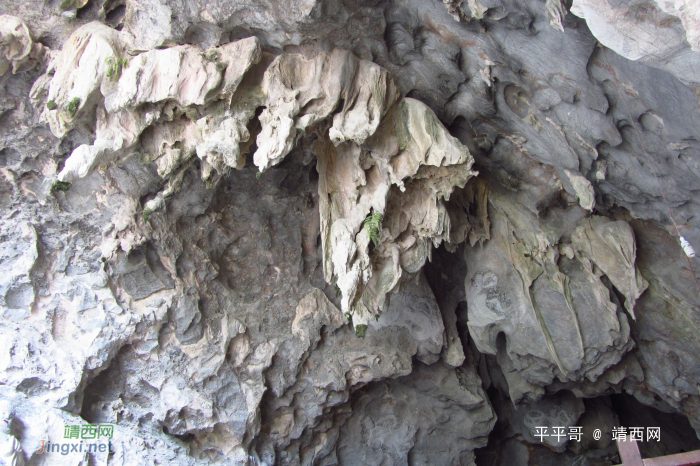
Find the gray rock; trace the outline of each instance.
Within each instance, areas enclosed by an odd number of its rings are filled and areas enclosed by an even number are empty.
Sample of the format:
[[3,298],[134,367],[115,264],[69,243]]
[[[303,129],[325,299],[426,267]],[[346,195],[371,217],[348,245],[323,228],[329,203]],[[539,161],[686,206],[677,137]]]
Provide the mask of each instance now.
[[[594,381],[633,347],[626,316],[610,300],[610,291],[603,283],[596,263],[608,269],[620,287],[637,290],[643,280],[630,260],[635,255],[630,252],[617,256],[589,245],[591,240],[583,232],[593,235],[588,222],[599,223],[622,234],[604,236],[618,249],[634,250],[634,239],[630,226],[595,217],[590,220],[582,218],[580,209],[574,208],[552,214],[545,223],[529,212],[508,201],[504,194],[493,192],[489,196],[492,237],[482,248],[465,249],[468,272],[465,281],[469,331],[479,351],[497,356],[508,382],[511,399],[516,403],[525,397],[534,402],[544,392],[533,387],[543,387],[553,382],[555,377],[562,381]],[[640,291],[630,291],[629,309]],[[560,242],[564,234],[572,240],[571,244]],[[571,257],[559,257],[560,250]]]
[[[650,278],[649,290],[638,303],[638,322],[633,324],[632,332],[638,342],[640,361],[644,370],[646,387],[630,387],[627,391],[633,394],[642,402],[659,408],[665,411],[678,410],[687,414],[698,433],[698,389],[700,381],[695,357],[699,348],[695,329],[698,325],[697,312],[699,306],[697,286],[691,275],[679,244],[662,231],[646,222],[636,221],[632,223],[639,240],[639,265],[641,272]],[[664,403],[658,402],[659,396]]]
[[337,450],[337,460],[342,464],[474,464],[473,449],[485,446],[487,433],[492,429],[496,419],[492,409],[480,385],[480,380],[472,368],[452,370],[444,364],[439,363],[431,366],[418,365],[410,376],[374,384],[360,391],[352,406],[352,413],[341,430]]
[[559,452],[563,452],[569,440],[569,431],[571,426],[578,426],[577,422],[584,410],[584,405],[582,400],[574,396],[569,392],[564,391],[554,395],[546,397],[535,403],[523,406],[517,412],[513,421],[514,429],[520,429],[524,439],[531,443],[543,443],[550,446]]
[[157,254],[153,249],[146,246],[145,251],[141,250],[135,250],[123,259],[115,271],[121,278],[125,292],[129,294],[134,300],[140,300],[146,298],[159,291],[166,289],[173,289],[174,283],[168,272],[163,266]]
[[173,317],[175,325],[176,336],[181,344],[196,343],[203,336],[202,318],[199,306],[199,297],[194,289],[191,294],[187,294],[181,297],[173,311]]
[[[266,416],[270,431],[267,438],[261,438],[257,449],[268,464],[278,461],[282,464],[308,464],[315,456],[310,459],[302,452],[319,441],[317,437],[309,433],[328,435],[339,430],[341,425],[327,419],[332,409],[348,401],[352,392],[370,382],[412,374],[413,358],[428,363],[436,363],[442,350],[444,328],[439,309],[425,279],[421,275],[407,282],[393,295],[387,310],[376,320],[371,320],[362,339],[346,326],[339,327],[346,322],[338,309],[328,303],[313,310],[315,324],[308,328],[321,330],[319,326],[327,317],[321,320],[320,316],[331,314],[333,318],[322,334],[322,341],[298,362],[299,372],[290,376],[296,378],[295,383],[280,387],[277,382],[272,382],[272,388],[279,392],[278,396],[265,402],[262,409]],[[306,297],[297,309],[296,314],[308,315],[307,307],[303,305]],[[326,445],[330,451],[334,449],[334,441]],[[276,374],[274,368],[270,375]],[[321,301],[328,301],[324,296]]]
[[[43,439],[61,439],[64,424],[115,422],[120,446],[109,464],[335,464],[374,463],[469,464],[495,424],[484,389],[510,395],[499,404],[525,406],[555,396],[569,399],[555,405],[573,418],[581,411],[580,399],[625,391],[657,409],[685,414],[697,429],[700,416],[695,281],[675,237],[681,234],[700,249],[697,194],[700,115],[694,57],[698,52],[697,8],[681,2],[653,2],[576,0],[572,16],[560,0],[375,1],[124,0],[0,1],[0,398],[13,401],[28,464],[61,464],[64,458],[31,456]],[[510,438],[502,444],[515,464],[578,464],[601,456],[588,452],[560,454]],[[103,462],[106,458],[82,454],[65,459],[70,465]],[[611,423],[610,412],[591,401],[589,414]],[[364,222],[372,214],[383,214],[373,228]]]
[[[104,452],[88,450],[87,444],[94,442],[83,440],[84,451],[80,451],[80,440],[68,439],[64,437],[67,426],[83,426],[87,424],[83,418],[59,409],[40,407],[31,398],[4,388],[0,393],[0,401],[11,404],[14,415],[14,425],[20,441],[23,458],[27,460],[26,464],[41,466],[56,465],[87,464],[91,462],[107,462],[121,465],[142,464],[155,464],[162,462],[192,466],[209,463],[195,459],[188,455],[188,447],[182,442],[166,435],[159,431],[148,431],[144,429],[130,429],[122,425],[114,425],[112,440],[103,439],[96,442],[105,444]],[[57,442],[62,449],[47,451],[48,441]],[[112,453],[107,452],[108,441],[111,445]],[[71,448],[71,444],[76,445],[75,449]],[[69,448],[62,447],[65,443]]]

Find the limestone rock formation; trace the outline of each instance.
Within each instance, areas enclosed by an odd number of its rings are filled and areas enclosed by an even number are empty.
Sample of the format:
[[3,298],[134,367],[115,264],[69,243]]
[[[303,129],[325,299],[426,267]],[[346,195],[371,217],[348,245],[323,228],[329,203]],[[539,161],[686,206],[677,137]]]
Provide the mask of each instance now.
[[653,66],[668,70],[684,82],[697,87],[700,83],[697,77],[697,71],[700,64],[700,8],[697,4],[683,0],[668,1],[654,0],[654,2],[633,1],[616,4],[607,0],[575,0],[571,9],[572,13],[586,20],[593,34],[607,47],[623,56],[632,60],[640,60]]
[[[449,219],[443,204],[455,186],[462,187],[475,172],[469,171],[472,161],[466,148],[447,132],[428,107],[410,98],[395,104],[399,93],[385,69],[340,50],[308,60],[299,55],[280,54],[267,68],[261,81],[232,98],[246,71],[261,59],[260,43],[252,38],[204,51],[186,45],[142,53],[129,60],[129,39],[96,21],[78,29],[68,40],[57,60],[56,70],[48,70],[47,89],[33,88],[35,100],[43,104],[42,96],[48,99],[42,116],[59,138],[96,112],[95,143],[76,147],[56,179],[64,184],[85,177],[98,166],[116,162],[121,157],[141,150],[145,162],[155,162],[160,176],[168,180],[165,190],[144,207],[144,216],[164,207],[164,200],[178,188],[179,176],[195,154],[201,161],[203,179],[210,179],[213,171],[220,176],[232,168],[243,168],[245,161],[239,147],[250,139],[247,127],[256,107],[263,106],[254,161],[261,171],[278,164],[291,151],[297,138],[332,115],[332,126],[327,129],[330,145],[318,152],[337,153],[340,160],[358,159],[353,167],[319,156],[319,173],[325,183],[319,183],[321,230],[326,281],[336,282],[343,296],[342,310],[355,314],[354,325],[366,325],[370,316],[382,311],[385,295],[400,282],[402,262],[411,274],[419,271],[428,256],[427,240],[436,246],[449,238]],[[369,235],[359,232],[365,217],[380,214],[392,223],[391,236],[383,248],[394,261],[379,265],[381,277],[369,284],[373,270],[368,257]],[[405,203],[391,202],[391,188],[394,184],[413,205],[408,225],[399,217],[398,208],[406,209]],[[414,233],[398,246],[391,244],[408,228]],[[418,179],[406,195],[405,180]],[[334,201],[334,191],[348,191]],[[458,165],[461,170],[440,169],[452,165]],[[376,280],[385,282],[377,289]],[[359,249],[359,260],[352,259]],[[330,164],[336,173],[327,172]]]
[[[480,352],[496,355],[507,379],[511,399],[515,402],[525,398],[535,401],[544,393],[542,387],[549,385],[556,376],[562,382],[587,379],[593,382],[608,368],[617,363],[634,344],[629,337],[628,319],[617,301],[611,302],[610,290],[604,284],[605,276],[626,297],[625,305],[632,315],[635,301],[646,287],[646,283],[634,266],[635,243],[632,230],[626,222],[612,222],[598,216],[580,220],[581,210],[570,210],[567,217],[552,216],[545,222],[538,221],[537,217],[508,198],[493,192],[489,195],[492,223],[492,239],[482,248],[466,249],[466,262],[474,265],[469,268],[465,281],[470,335]],[[570,240],[561,241],[564,235]]]
[[0,76],[10,70],[14,73],[27,70],[35,66],[37,61],[41,58],[44,50],[43,46],[34,42],[25,23],[21,19],[7,15],[0,16],[0,41]]
[[[347,1],[153,0],[0,1],[0,404],[12,407],[12,426],[27,464],[329,465],[388,464],[617,464],[611,437],[577,442],[536,436],[538,427],[591,429],[629,420],[629,408],[700,433],[699,263],[683,254],[678,235],[700,250],[700,108],[698,8],[690,1],[586,0],[389,0]],[[75,442],[64,433],[83,425],[114,425],[109,451],[40,452],[43,444]],[[699,446],[678,430],[669,430],[658,456]]]
[[25,461],[23,451],[20,444],[11,429],[14,419],[10,403],[6,400],[0,401],[0,459],[5,464],[9,466],[24,466]]
[[451,370],[439,363],[431,366],[419,365],[410,376],[381,383],[359,393],[345,426],[341,429],[338,450],[338,461],[343,464],[397,464],[410,454],[413,461],[425,464],[470,464],[473,460],[473,450],[486,444],[485,434],[494,426],[495,418],[473,369]]

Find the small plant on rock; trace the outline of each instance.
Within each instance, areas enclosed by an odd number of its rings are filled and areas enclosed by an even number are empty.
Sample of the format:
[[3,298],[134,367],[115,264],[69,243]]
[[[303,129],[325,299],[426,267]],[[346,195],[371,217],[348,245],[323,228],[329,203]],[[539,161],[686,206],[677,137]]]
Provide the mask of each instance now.
[[528,105],[528,102],[526,97],[524,93],[520,92],[519,92],[514,95],[514,99],[517,104],[520,105]]
[[66,109],[66,110],[71,118],[74,117],[79,107],[81,102],[80,98],[76,97],[75,97],[67,104]]
[[380,240],[380,235],[382,226],[383,214],[375,212],[367,217],[364,222],[364,228],[367,232],[371,241],[377,246]]
[[71,184],[72,183],[59,181],[57,180],[52,184],[51,188],[51,192],[54,193],[61,191],[64,192],[68,191],[71,186]]
[[118,58],[112,56],[106,59],[107,69],[107,76],[109,80],[113,82],[118,81],[121,76],[122,70],[128,66],[128,59]]
[[357,325],[355,328],[355,333],[356,337],[361,338],[365,338],[366,331],[368,326],[363,324],[361,325]]
[[47,102],[46,107],[49,110],[54,110],[58,107],[55,101],[53,100],[51,100]]

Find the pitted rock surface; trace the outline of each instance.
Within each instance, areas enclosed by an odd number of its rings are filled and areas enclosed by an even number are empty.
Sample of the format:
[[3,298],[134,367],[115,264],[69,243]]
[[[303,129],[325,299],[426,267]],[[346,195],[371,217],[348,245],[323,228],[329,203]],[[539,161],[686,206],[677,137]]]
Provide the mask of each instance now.
[[[677,236],[682,235],[700,252],[700,82],[700,10],[693,1],[583,0],[374,0],[362,1],[0,0],[0,402],[10,410],[9,433],[19,440],[26,464],[230,464],[235,465],[484,464],[491,448],[508,457],[489,464],[572,464],[606,457],[610,443],[543,442],[531,435],[536,424],[591,427],[593,416],[610,426],[635,399],[700,431],[699,259],[686,259]],[[43,441],[62,442],[66,425],[115,424],[114,453],[36,454]],[[662,454],[696,447],[686,436],[671,434]]]

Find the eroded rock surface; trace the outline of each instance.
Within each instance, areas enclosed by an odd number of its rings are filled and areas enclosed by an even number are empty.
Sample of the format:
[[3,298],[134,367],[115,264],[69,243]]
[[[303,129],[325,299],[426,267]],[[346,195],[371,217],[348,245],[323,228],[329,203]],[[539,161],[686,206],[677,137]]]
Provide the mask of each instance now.
[[586,20],[592,32],[606,47],[631,60],[639,60],[669,71],[687,84],[695,86],[700,85],[697,75],[700,64],[700,6],[686,0],[665,1],[657,0],[653,2],[639,1],[631,1],[618,4],[605,0],[575,0],[571,9],[572,13]]
[[361,391],[352,405],[352,413],[341,431],[338,449],[338,462],[345,464],[401,464],[408,455],[419,464],[473,464],[473,450],[486,444],[485,434],[491,430],[496,420],[473,368],[453,370],[440,363],[431,366],[419,365],[411,375],[375,385],[370,389]]
[[[652,408],[683,415],[700,431],[697,258],[686,260],[677,238],[679,233],[700,249],[700,211],[696,188],[700,172],[697,8],[691,2],[573,1],[544,0],[392,1],[50,1],[0,2],[0,392],[13,410],[12,434],[20,440],[27,464],[237,464],[241,465],[428,464],[481,464],[478,448],[503,444],[501,464],[567,464],[615,455],[609,439],[578,444],[535,438],[536,427],[612,426],[621,412],[609,396],[625,392]],[[62,442],[65,425],[114,423],[114,454],[37,455],[41,439]],[[692,446],[683,436],[675,436],[664,453]]]

